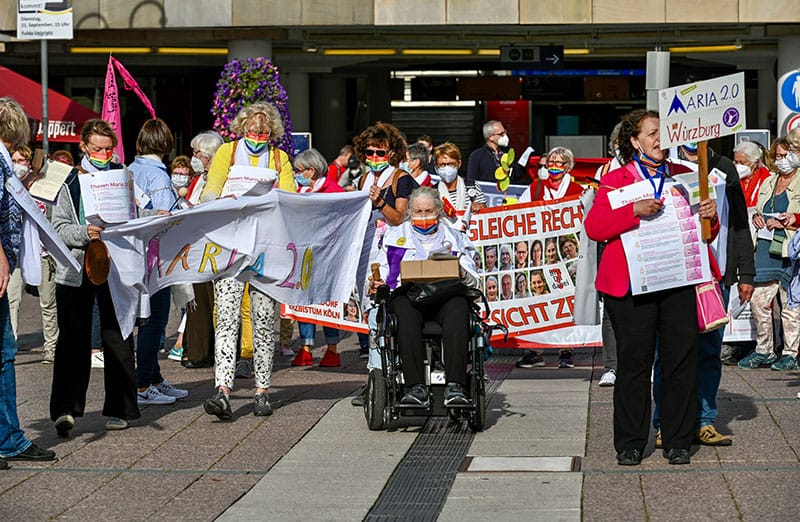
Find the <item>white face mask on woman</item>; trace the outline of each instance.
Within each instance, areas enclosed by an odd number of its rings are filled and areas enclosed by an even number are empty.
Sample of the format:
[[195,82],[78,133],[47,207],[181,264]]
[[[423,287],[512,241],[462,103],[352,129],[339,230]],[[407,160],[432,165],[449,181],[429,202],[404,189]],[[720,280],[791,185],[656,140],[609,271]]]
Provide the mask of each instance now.
[[444,166],[436,168],[436,172],[445,183],[450,183],[455,180],[458,173],[457,167],[450,165],[446,165]]
[[785,157],[775,161],[775,165],[778,170],[780,174],[788,174],[792,173],[795,169],[790,162],[788,157]]
[[749,166],[741,164],[735,164],[740,179],[745,179],[751,175],[752,173],[751,169]]
[[202,173],[205,171],[205,167],[201,159],[196,157],[192,157],[190,163],[193,170],[198,173]]

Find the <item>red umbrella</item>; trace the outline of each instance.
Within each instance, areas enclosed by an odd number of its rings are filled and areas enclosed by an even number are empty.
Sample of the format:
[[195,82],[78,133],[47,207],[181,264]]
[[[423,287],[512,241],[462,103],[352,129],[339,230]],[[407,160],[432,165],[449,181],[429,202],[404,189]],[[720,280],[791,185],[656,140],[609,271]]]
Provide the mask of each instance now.
[[[86,120],[101,116],[67,97],[51,89],[48,89],[48,121],[49,130],[48,137],[50,142],[65,142],[78,143],[80,139],[80,130]],[[41,129],[42,109],[41,84],[0,65],[0,96],[10,96],[19,102],[29,119],[33,120],[31,127],[34,137],[34,141],[41,141]]]

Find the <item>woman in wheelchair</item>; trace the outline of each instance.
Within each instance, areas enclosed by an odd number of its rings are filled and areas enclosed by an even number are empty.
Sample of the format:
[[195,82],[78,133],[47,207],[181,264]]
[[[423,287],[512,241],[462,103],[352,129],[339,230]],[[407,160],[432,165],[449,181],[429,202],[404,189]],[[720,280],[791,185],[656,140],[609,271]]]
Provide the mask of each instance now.
[[[397,340],[407,392],[401,399],[402,405],[421,405],[429,403],[429,390],[425,384],[423,330],[425,320],[439,322],[442,330],[442,345],[447,385],[444,394],[444,406],[453,406],[469,404],[464,391],[467,375],[466,370],[468,350],[470,317],[470,304],[466,296],[460,295],[438,302],[434,305],[421,305],[413,301],[405,294],[394,293],[389,302],[389,310],[397,316]],[[464,234],[449,225],[448,219],[444,218],[442,202],[437,191],[428,187],[419,187],[410,194],[407,220],[400,225],[389,229],[383,239],[388,268],[387,285],[394,290],[398,285],[401,261],[428,259],[432,252],[445,252],[459,257],[461,281],[467,286],[477,288],[478,280],[474,263],[475,249]],[[373,287],[379,286],[383,281],[373,281]]]

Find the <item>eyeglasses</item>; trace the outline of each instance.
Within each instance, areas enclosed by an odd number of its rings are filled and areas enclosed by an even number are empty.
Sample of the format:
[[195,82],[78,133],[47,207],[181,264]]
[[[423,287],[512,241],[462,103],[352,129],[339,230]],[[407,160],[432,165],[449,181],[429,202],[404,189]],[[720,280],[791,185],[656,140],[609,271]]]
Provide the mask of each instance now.
[[437,168],[448,167],[458,167],[458,164],[455,162],[444,162],[440,163],[437,163],[436,166]]
[[367,156],[384,157],[388,154],[387,150],[383,149],[375,149],[367,148],[369,149],[365,149],[365,155]]
[[547,164],[548,168],[550,166],[564,167],[567,166],[567,162],[563,161],[549,161]]
[[89,142],[90,143],[86,143],[86,146],[89,151],[92,152],[96,153],[101,152],[113,152],[114,148],[113,146],[109,147],[102,147]]
[[295,168],[294,171],[295,174],[302,174],[308,170],[310,169],[307,167],[305,168]]

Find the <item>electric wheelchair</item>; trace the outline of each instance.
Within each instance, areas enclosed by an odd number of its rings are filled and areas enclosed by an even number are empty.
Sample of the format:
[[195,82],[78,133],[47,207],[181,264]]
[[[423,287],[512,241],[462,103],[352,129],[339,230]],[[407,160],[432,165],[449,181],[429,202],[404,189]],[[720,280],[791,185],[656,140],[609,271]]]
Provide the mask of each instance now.
[[364,394],[364,413],[370,430],[383,430],[402,416],[449,416],[452,421],[466,420],[470,429],[474,432],[482,431],[486,421],[485,357],[492,351],[488,342],[494,329],[503,330],[507,338],[508,331],[504,325],[488,325],[487,318],[481,315],[481,308],[474,300],[482,298],[485,310],[489,310],[485,295],[477,289],[469,289],[466,295],[470,304],[469,325],[470,336],[468,342],[466,386],[464,390],[467,400],[466,404],[445,406],[444,399],[446,380],[443,362],[442,337],[445,333],[437,322],[425,321],[422,333],[425,354],[424,371],[429,392],[427,403],[416,405],[402,404],[401,399],[408,390],[403,377],[403,366],[396,340],[398,317],[389,311],[390,290],[386,285],[377,290],[375,301],[378,305],[376,341],[381,355],[382,368],[370,370],[367,384]]

